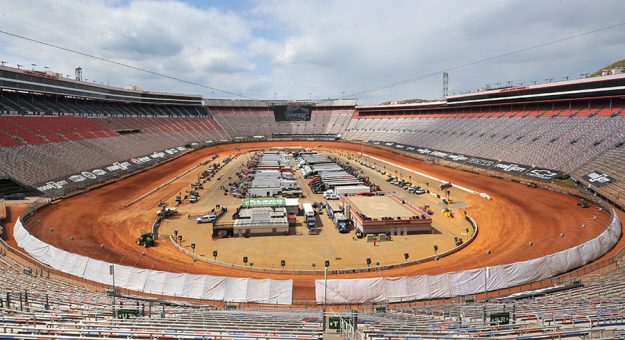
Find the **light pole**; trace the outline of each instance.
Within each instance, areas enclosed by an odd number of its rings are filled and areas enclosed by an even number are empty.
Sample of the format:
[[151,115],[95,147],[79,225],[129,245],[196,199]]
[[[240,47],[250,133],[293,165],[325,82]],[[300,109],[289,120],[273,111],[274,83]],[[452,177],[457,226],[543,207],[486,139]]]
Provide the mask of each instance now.
[[326,328],[326,314],[327,308],[326,310],[327,304],[327,273],[330,262],[329,260],[325,260],[324,273],[324,302],[322,320],[323,320],[323,324],[322,324],[324,332],[325,332]]
[[110,275],[112,275],[113,291],[113,297],[112,302],[113,306],[112,311],[113,317],[115,317],[115,310],[116,302],[115,298],[116,294],[115,275],[115,272],[114,265],[111,264],[110,267]]
[[19,64],[15,65],[17,66],[18,70],[22,68],[21,67],[24,65]]
[[35,71],[35,66],[36,68],[37,64],[31,63],[32,69],[30,70]]
[[0,62],[2,65],[3,66],[8,62],[4,61],[0,61]]

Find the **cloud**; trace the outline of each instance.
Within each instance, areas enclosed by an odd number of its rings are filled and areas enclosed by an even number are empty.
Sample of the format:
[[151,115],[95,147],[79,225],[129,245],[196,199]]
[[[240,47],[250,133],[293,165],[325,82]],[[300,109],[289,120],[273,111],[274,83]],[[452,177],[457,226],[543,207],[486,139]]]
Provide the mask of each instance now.
[[[625,3],[617,0],[607,0],[599,3],[584,1],[457,1],[436,2],[401,0],[390,2],[367,0],[316,1],[262,1],[237,4],[169,1],[114,1],[27,0],[23,1],[3,1],[0,7],[0,29],[196,82],[257,98],[309,98],[338,97],[446,69],[521,48],[528,47],[622,21]],[[589,73],[604,65],[622,58],[621,51],[625,50],[625,27],[450,71],[450,91],[468,91],[484,85],[511,81],[515,83]],[[194,93],[209,96],[226,96],[207,89],[184,84],[6,36],[0,35],[0,55],[12,65],[34,63],[70,75],[76,66],[82,66],[87,78],[118,86],[133,84],[149,90]],[[411,98],[436,98],[441,96],[441,74],[432,77],[360,95],[360,103],[376,103],[389,100]]]
[[167,57],[177,55],[183,48],[182,42],[165,29],[162,25],[156,24],[157,25],[146,26],[135,29],[131,29],[123,28],[108,32],[102,38],[102,49],[113,55],[122,54],[127,55],[131,59],[138,59],[148,57]]

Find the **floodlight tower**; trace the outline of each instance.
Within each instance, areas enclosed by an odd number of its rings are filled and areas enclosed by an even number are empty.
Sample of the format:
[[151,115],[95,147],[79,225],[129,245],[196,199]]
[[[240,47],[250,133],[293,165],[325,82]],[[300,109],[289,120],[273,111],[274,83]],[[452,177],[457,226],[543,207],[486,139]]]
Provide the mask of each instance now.
[[75,80],[80,81],[82,81],[82,68],[80,67],[76,68],[75,69]]
[[448,96],[448,87],[449,77],[447,72],[443,72],[443,99],[446,99]]

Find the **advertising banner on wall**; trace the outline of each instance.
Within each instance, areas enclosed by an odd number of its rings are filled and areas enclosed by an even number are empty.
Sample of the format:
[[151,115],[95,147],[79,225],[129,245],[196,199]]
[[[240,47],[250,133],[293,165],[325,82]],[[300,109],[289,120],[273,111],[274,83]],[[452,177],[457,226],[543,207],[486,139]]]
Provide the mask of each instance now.
[[538,168],[534,168],[530,170],[524,174],[528,177],[535,178],[540,180],[549,181],[553,180],[563,174],[559,171],[550,169]]
[[34,185],[38,190],[47,195],[63,194],[67,190],[78,186],[85,187],[99,183],[121,175],[125,173],[135,171],[150,165],[157,164],[178,154],[187,150],[185,147],[176,147],[161,151],[157,151],[150,154],[110,164],[98,168],[78,172],[65,177]]
[[483,168],[489,168],[494,165],[498,161],[482,158],[472,157],[466,161],[466,164]]
[[594,171],[590,173],[583,176],[584,179],[588,182],[596,186],[602,186],[613,182],[614,178],[604,173],[598,171]]
[[[484,158],[470,156],[462,154],[448,152],[429,148],[395,143],[391,142],[373,141],[371,145],[390,147],[421,155],[455,162],[477,167],[496,171],[513,175],[522,176],[545,181],[551,181],[564,174],[560,171],[551,169],[534,167],[527,165]],[[606,174],[598,172],[594,172],[585,176],[586,180],[595,185],[604,185],[613,181],[614,179]]]
[[498,171],[506,173],[508,173],[516,175],[522,175],[527,171],[531,169],[531,167],[529,166],[520,164],[503,162],[497,162],[496,164],[492,166],[492,169]]

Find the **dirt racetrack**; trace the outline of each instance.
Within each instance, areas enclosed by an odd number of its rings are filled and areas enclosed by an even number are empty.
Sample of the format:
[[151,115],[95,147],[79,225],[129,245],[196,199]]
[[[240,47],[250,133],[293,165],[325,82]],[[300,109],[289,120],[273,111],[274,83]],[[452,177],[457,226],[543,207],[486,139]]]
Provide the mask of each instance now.
[[146,192],[167,180],[216,154],[223,156],[242,150],[289,146],[320,147],[359,153],[362,148],[366,154],[489,194],[494,200],[488,201],[477,196],[470,198],[472,207],[468,212],[479,225],[479,234],[475,241],[460,251],[439,260],[412,266],[379,271],[329,275],[329,278],[346,278],[415,275],[455,271],[526,260],[569,248],[594,237],[606,228],[610,216],[593,206],[587,209],[576,207],[577,198],[546,189],[531,188],[521,184],[444,167],[401,156],[390,151],[365,145],[340,142],[301,141],[280,141],[276,142],[243,143],[212,146],[189,153],[162,165],[111,184],[59,201],[39,211],[29,222],[27,227],[33,235],[59,248],[114,263],[167,271],[242,277],[255,277],[290,278],[294,279],[293,304],[314,303],[314,279],[320,279],[319,274],[267,273],[255,272],[218,266],[199,261],[195,262],[166,241],[161,241],[157,247],[145,249],[136,246],[135,241],[141,231],[148,230],[154,220],[158,202],[174,195],[190,182],[176,181],[127,208],[123,208],[123,203]]

